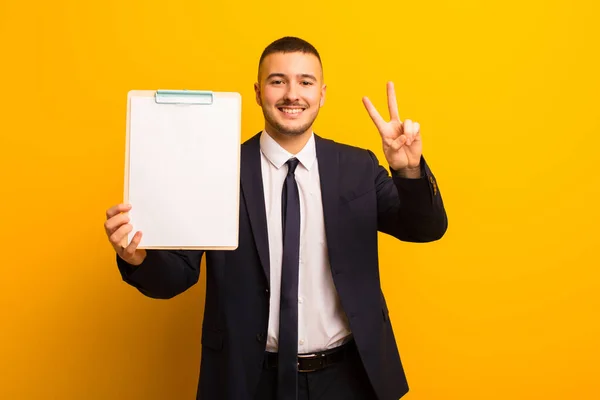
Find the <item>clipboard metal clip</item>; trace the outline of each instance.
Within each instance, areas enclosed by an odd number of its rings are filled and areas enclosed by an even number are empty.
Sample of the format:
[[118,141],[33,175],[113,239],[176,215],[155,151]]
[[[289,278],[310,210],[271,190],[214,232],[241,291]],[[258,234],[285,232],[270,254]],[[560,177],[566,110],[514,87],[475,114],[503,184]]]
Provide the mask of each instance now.
[[185,90],[157,90],[155,96],[156,103],[163,104],[192,104],[211,105],[213,102],[213,91]]

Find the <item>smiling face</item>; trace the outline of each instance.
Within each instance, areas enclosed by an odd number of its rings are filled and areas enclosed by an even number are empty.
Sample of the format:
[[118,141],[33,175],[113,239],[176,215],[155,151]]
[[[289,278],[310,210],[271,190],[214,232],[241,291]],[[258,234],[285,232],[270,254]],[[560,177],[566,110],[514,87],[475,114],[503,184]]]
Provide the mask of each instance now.
[[265,128],[272,136],[299,136],[310,133],[320,108],[324,103],[326,87],[323,83],[323,76],[321,64],[318,58],[314,54],[299,52],[292,52],[288,53],[279,52],[270,54],[262,61],[259,71],[259,82],[255,84],[256,100],[261,107],[265,118]]

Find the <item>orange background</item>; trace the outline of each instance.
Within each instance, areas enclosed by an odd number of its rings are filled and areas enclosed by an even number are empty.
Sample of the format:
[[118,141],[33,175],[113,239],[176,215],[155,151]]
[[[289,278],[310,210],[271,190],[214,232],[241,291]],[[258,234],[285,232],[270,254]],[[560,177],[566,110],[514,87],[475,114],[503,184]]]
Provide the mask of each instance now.
[[392,320],[411,388],[406,400],[600,399],[599,253],[592,248],[598,238],[600,178],[597,164],[600,127],[599,4],[594,1],[358,1],[307,3],[160,1],[23,2],[0,0],[0,157],[3,254],[0,283],[0,399],[193,399],[196,391],[205,277],[189,291],[169,301],[150,300],[121,281],[103,227],[105,209],[123,200],[126,94],[131,89],[203,89],[240,92],[243,97],[243,140],[262,129],[262,115],[253,94],[258,59],[264,47],[279,36],[298,35],[312,42],[322,54],[329,97],[317,121],[317,134],[372,149],[384,161],[379,137],[360,100],[366,94],[386,116],[385,81],[395,81],[401,117],[421,122],[425,154],[436,176],[449,214],[450,228],[441,242],[423,245],[401,243],[381,235],[382,276]]

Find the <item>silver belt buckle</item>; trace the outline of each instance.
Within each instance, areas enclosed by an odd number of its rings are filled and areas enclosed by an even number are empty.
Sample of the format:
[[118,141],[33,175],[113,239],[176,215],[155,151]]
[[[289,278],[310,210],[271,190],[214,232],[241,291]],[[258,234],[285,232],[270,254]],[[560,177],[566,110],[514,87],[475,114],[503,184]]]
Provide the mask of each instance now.
[[[298,357],[299,359],[304,358],[310,358],[315,357],[315,360],[319,360],[319,358],[317,358],[318,354],[316,353],[312,353],[310,354],[304,354],[300,355],[299,353]],[[313,372],[317,370],[315,369],[300,369],[300,363],[299,360],[297,364],[298,372]],[[322,353],[320,359],[324,359],[326,355]]]

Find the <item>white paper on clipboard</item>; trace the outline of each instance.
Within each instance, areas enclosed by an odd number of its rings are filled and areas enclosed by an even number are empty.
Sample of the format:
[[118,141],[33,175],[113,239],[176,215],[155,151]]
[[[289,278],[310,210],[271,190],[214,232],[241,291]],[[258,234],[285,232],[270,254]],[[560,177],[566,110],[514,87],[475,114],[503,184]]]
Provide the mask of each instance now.
[[228,92],[132,90],[128,95],[127,130],[124,201],[133,205],[129,214],[134,230],[128,235],[128,244],[137,230],[144,234],[138,248],[153,249],[213,249],[232,250],[238,247],[238,237],[240,182],[241,99],[240,93]]

